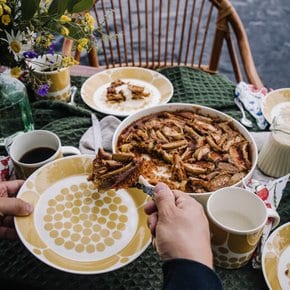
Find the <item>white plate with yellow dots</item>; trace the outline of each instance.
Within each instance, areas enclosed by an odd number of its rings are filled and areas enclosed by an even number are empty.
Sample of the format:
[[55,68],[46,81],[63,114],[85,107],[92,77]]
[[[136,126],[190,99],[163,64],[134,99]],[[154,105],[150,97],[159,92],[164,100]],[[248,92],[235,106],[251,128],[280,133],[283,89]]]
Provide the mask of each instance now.
[[92,169],[93,156],[71,156],[59,159],[42,167],[33,173],[26,181],[20,190],[17,197],[33,204],[35,209],[29,217],[15,217],[15,223],[17,232],[22,242],[32,254],[45,263],[57,269],[72,273],[89,274],[103,273],[117,269],[126,265],[134,260],[143,253],[150,243],[151,236],[146,223],[147,218],[144,212],[144,207],[148,198],[143,192],[135,188],[131,189],[110,190],[100,193],[87,178]]
[[263,273],[269,289],[282,289],[290,289],[290,222],[288,222],[279,227],[272,232],[270,236],[267,240],[263,248],[262,257],[262,265]]

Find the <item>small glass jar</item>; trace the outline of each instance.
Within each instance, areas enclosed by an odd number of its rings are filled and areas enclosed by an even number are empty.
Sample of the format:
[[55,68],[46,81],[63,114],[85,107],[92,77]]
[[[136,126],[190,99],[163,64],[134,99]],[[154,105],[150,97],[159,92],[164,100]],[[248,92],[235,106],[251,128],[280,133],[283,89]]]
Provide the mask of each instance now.
[[266,141],[263,145],[258,158],[258,166],[261,171],[265,174],[269,176],[276,177],[281,177],[290,173],[290,112],[288,113],[283,113],[279,115],[274,117],[273,121],[270,128],[271,133]]
[[34,130],[34,123],[30,106],[25,85],[20,81],[12,76],[8,73],[5,72],[0,74],[0,146],[4,146],[8,137],[12,138],[17,134],[29,131]]

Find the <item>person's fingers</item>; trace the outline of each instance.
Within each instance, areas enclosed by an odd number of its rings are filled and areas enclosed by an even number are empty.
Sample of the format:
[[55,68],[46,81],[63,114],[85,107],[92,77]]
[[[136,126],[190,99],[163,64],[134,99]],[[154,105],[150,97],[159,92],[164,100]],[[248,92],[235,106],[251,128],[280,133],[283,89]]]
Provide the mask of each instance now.
[[158,210],[159,217],[167,216],[171,214],[172,210],[176,207],[175,204],[175,196],[167,185],[163,183],[159,183],[155,186],[154,191],[154,199],[156,206]]
[[0,240],[17,240],[18,238],[18,236],[15,229],[11,228],[4,227],[0,226]]
[[196,201],[186,193],[181,191],[175,190],[172,191],[175,197],[175,203],[177,207],[181,209],[188,206],[189,204],[190,203],[194,203],[198,201]]
[[0,182],[0,198],[3,197],[8,197],[8,195],[7,188],[3,182]]
[[24,183],[26,181],[18,179],[17,180],[7,181],[3,182],[6,184],[8,193],[8,196],[15,196],[16,194]]
[[150,230],[152,235],[155,236],[156,231],[156,227],[158,220],[158,214],[159,213],[155,212],[153,213],[149,216],[148,216],[147,220],[147,224]]
[[4,215],[21,216],[25,216],[30,214],[33,210],[33,206],[30,204],[20,199],[16,198],[0,198],[0,214]]
[[2,221],[2,225],[6,227],[14,228],[14,218],[11,216],[5,216]]
[[156,245],[156,239],[153,235],[152,238],[152,246],[155,251],[157,250]]
[[144,206],[144,210],[147,215],[153,214],[152,213],[157,211],[157,208],[155,203],[152,199],[152,201],[150,201]]
[[10,181],[4,181],[0,182],[0,197],[6,197],[10,196],[11,197],[16,196],[17,193],[21,186],[23,185],[24,181],[25,180],[12,180]]

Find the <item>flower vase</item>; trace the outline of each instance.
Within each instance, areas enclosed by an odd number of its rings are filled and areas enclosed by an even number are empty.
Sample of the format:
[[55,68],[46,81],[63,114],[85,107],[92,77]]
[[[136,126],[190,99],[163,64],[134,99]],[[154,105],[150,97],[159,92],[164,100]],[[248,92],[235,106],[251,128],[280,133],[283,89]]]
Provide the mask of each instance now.
[[70,72],[68,67],[62,67],[62,56],[57,54],[47,54],[31,60],[30,65],[31,70],[32,68],[32,81],[35,95],[36,99],[44,99],[57,100],[67,102],[70,100],[71,89],[71,85]]
[[29,131],[34,130],[34,123],[33,119],[30,105],[25,85],[19,80],[11,76],[9,72],[5,72],[0,74],[0,146],[6,145],[8,139],[13,139],[17,135]]

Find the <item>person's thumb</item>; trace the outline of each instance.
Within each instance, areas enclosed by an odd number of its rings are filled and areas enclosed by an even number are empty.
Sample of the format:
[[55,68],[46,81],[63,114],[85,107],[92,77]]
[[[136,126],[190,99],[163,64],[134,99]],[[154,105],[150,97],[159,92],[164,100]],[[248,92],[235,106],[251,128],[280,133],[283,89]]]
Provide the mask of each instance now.
[[26,216],[30,214],[33,210],[33,206],[30,204],[18,198],[0,198],[0,214],[4,215],[17,216]]
[[154,199],[156,206],[158,210],[158,217],[162,219],[162,216],[166,216],[170,215],[176,206],[175,205],[175,196],[167,185],[163,183],[159,183],[155,186],[154,191]]

